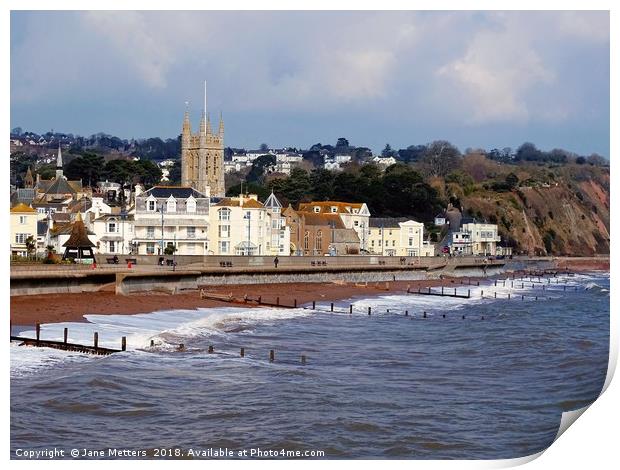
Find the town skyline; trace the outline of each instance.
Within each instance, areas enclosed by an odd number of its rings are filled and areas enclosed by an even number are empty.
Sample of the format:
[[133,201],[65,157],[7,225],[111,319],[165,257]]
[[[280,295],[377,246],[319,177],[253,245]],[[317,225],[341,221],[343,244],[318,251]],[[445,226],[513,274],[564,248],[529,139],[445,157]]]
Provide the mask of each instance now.
[[[197,128],[202,106],[202,80],[208,79],[208,106],[213,120],[223,111],[227,127],[226,147],[255,148],[264,142],[275,148],[289,146],[307,148],[316,143],[333,143],[341,136],[378,154],[387,142],[395,149],[445,138],[460,148],[513,148],[530,141],[542,149],[562,148],[581,154],[597,153],[609,158],[609,15],[601,12],[450,12],[371,12],[201,12],[190,15],[186,12],[13,12],[11,16],[11,125],[43,133],[50,130],[87,135],[102,132],[122,138],[176,138],[180,133],[179,121],[185,110],[185,101],[190,101],[192,126]],[[112,34],[131,27],[137,32],[124,50]],[[92,32],[82,44],[73,44],[68,37],[88,27]],[[308,41],[303,39],[319,26],[337,29]],[[501,55],[485,46],[498,41],[508,49]],[[299,30],[285,45],[277,36],[290,33],[293,26]],[[203,41],[196,41],[196,33],[209,26]],[[236,24],[236,35],[224,27]],[[180,24],[188,31],[179,33]]]

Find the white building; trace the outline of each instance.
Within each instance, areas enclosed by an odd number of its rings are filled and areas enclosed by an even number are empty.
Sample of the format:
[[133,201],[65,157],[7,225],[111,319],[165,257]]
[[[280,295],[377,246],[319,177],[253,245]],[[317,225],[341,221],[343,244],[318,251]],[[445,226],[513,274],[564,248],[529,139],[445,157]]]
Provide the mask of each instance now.
[[265,202],[264,206],[267,213],[267,227],[266,254],[281,255],[290,255],[290,228],[286,224],[286,218],[282,213],[282,205],[272,192]]
[[189,187],[157,186],[136,196],[134,223],[133,253],[139,254],[160,255],[165,254],[166,248],[176,247],[176,255],[206,255],[209,251],[209,209],[210,197]]
[[133,254],[132,249],[136,246],[131,242],[134,238],[134,214],[104,214],[92,221],[92,230],[95,235],[96,252],[103,254]]
[[457,254],[470,255],[496,255],[497,244],[502,240],[498,234],[498,226],[495,224],[482,223],[467,220],[462,222],[459,230],[452,233],[452,252]]
[[393,157],[388,157],[376,156],[372,158],[372,162],[377,165],[380,166],[385,169],[387,167],[397,163],[397,160]]
[[370,229],[368,235],[368,251],[372,253],[387,256],[434,256],[434,246],[424,241],[424,224],[413,220],[408,220],[405,218],[370,218]]
[[265,207],[258,200],[256,195],[241,196],[220,198],[211,206],[211,221],[209,235],[211,242],[209,254],[222,255],[266,255],[266,238],[267,232],[266,228],[267,220]]

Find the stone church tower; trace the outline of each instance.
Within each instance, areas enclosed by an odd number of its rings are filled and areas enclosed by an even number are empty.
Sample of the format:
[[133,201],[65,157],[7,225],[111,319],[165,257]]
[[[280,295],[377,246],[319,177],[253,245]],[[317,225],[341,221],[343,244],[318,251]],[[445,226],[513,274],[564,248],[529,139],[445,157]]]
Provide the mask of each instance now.
[[190,186],[202,193],[214,196],[225,196],[224,177],[224,123],[221,115],[217,134],[211,131],[210,119],[207,113],[206,82],[205,83],[204,108],[198,134],[192,134],[188,111],[186,108],[183,124],[181,142],[182,186]]

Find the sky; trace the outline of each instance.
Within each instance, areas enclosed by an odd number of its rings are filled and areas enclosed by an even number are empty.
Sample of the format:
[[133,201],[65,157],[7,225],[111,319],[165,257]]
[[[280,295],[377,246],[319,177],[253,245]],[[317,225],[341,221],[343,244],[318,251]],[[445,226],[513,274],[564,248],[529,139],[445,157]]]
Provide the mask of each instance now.
[[561,11],[440,11],[343,12],[159,11],[11,11],[11,126],[38,132],[56,131],[84,135],[102,132],[124,138],[174,138],[180,133],[186,101],[196,130],[203,107],[203,80],[207,80],[209,113],[214,128],[223,112],[226,146],[255,148],[262,144],[306,148],[317,142],[334,145],[339,136],[379,153],[387,142],[396,149],[444,138],[461,148],[515,148],[528,140],[543,149],[563,148],[584,155],[596,153],[609,157],[610,105],[609,12]]

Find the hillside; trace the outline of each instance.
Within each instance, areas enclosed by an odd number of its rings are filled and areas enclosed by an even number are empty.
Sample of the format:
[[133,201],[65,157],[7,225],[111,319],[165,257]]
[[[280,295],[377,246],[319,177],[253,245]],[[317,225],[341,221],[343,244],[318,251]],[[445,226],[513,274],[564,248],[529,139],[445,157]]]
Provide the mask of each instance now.
[[[501,192],[481,188],[462,195],[460,199],[464,211],[498,224],[502,239],[514,243],[515,251],[536,254],[577,255],[608,254],[609,250],[610,212],[609,169],[586,166],[569,165],[564,167],[556,168],[547,173],[548,181],[542,182],[529,180],[528,185],[521,185],[509,191]],[[536,172],[522,167],[520,176],[532,175]]]

